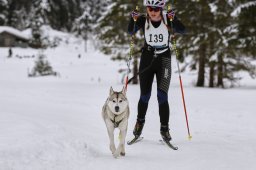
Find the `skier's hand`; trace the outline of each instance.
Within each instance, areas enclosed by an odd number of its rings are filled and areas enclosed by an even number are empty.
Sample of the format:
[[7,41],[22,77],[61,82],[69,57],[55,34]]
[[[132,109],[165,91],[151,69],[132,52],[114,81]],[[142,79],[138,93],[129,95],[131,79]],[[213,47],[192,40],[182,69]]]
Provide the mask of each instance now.
[[131,12],[131,15],[134,21],[137,21],[138,16],[139,18],[140,13],[136,10],[135,10]]
[[175,16],[175,14],[174,10],[171,10],[167,12],[167,15],[170,20],[173,20]]

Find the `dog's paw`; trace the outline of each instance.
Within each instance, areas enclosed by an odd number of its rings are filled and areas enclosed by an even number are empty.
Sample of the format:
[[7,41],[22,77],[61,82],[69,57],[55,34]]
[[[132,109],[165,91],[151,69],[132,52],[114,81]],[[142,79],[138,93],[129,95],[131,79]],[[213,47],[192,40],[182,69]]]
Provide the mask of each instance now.
[[116,152],[113,154],[114,159],[115,158],[119,157],[120,154]]
[[118,149],[114,152],[113,157],[115,158],[119,157],[121,153],[120,152]]
[[125,156],[125,152],[121,152],[120,154],[121,156]]

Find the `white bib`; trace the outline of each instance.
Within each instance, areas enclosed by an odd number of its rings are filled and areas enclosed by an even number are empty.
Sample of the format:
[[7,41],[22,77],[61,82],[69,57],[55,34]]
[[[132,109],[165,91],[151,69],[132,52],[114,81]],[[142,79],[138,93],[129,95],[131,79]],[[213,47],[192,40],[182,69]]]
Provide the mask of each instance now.
[[[168,29],[162,20],[161,23],[156,29],[152,24],[150,20],[149,19],[149,23],[147,21],[145,24],[145,34],[144,32],[145,39],[147,44],[157,49],[158,48],[170,47],[169,46],[169,34]],[[168,49],[164,49],[164,50],[159,51],[156,53],[161,53],[167,50]],[[146,28],[148,28],[148,24],[149,25],[149,29]]]

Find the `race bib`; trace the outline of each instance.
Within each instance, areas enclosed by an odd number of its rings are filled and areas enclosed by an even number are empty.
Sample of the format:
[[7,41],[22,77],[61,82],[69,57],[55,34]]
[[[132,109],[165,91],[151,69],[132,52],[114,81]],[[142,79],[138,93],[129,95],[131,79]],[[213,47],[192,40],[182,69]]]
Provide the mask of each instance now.
[[[145,27],[145,39],[147,44],[156,48],[168,47],[169,41],[169,35],[168,30],[166,26],[162,20],[161,23],[156,29],[152,24],[150,20],[149,22],[150,23],[146,22]],[[148,28],[148,24],[149,24],[149,29],[146,28]]]

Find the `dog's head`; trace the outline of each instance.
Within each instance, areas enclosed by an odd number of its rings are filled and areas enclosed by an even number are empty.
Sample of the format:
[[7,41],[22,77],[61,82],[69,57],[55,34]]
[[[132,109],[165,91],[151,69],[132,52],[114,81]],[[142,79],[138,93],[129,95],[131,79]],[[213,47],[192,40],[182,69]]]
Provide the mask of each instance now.
[[110,92],[108,100],[108,107],[110,108],[111,112],[115,114],[115,115],[119,115],[121,114],[127,109],[128,105],[128,101],[126,97],[126,92],[125,88],[120,92],[118,92],[114,91],[112,87],[110,88]]

